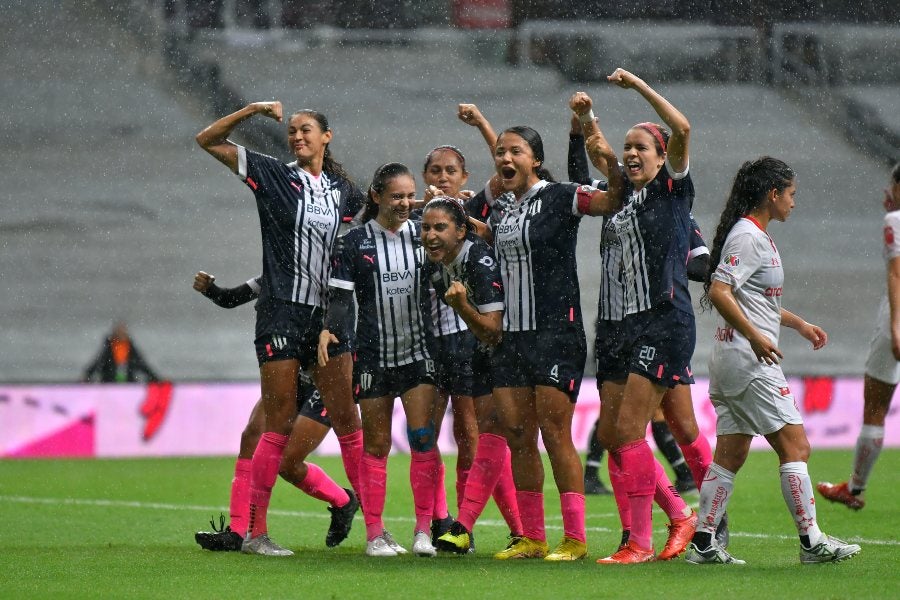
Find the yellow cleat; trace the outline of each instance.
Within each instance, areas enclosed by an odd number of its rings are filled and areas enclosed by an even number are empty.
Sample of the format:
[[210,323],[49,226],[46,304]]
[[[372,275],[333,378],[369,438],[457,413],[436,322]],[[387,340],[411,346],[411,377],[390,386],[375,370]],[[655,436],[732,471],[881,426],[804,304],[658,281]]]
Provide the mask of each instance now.
[[500,560],[516,559],[539,558],[543,558],[547,555],[548,549],[546,542],[525,537],[518,537],[512,539],[506,549],[495,554],[494,558]]
[[573,561],[583,559],[587,556],[587,547],[586,543],[568,537],[564,537],[558,545],[551,553],[544,557],[546,561]]

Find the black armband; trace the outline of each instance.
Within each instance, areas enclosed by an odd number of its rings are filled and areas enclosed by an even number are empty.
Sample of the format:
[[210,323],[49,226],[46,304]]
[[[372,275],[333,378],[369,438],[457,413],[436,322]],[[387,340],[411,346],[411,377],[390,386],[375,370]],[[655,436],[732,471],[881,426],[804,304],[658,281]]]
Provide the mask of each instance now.
[[329,287],[328,307],[324,321],[324,328],[333,333],[346,330],[346,320],[352,306],[353,298],[353,291],[340,288]]
[[230,309],[244,304],[257,298],[258,294],[246,283],[233,288],[221,288],[212,283],[203,294],[218,306]]

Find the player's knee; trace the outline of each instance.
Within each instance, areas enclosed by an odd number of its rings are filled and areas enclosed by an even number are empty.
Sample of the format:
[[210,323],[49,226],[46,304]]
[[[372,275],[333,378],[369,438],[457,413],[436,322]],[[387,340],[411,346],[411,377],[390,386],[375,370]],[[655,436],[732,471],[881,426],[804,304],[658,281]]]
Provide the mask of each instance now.
[[436,447],[436,436],[434,423],[432,421],[427,425],[420,428],[407,427],[407,433],[410,449],[416,452],[428,452]]

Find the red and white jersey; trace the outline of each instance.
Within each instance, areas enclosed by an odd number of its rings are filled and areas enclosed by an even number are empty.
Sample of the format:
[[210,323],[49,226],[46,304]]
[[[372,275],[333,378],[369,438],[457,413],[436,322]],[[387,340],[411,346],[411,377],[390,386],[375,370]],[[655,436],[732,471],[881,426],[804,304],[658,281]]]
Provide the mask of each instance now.
[[[774,242],[754,218],[742,218],[732,228],[723,245],[720,262],[713,275],[714,279],[730,285],[737,303],[750,322],[777,345],[779,338],[781,318],[781,297],[783,292],[784,274],[779,253]],[[746,338],[730,325],[722,316],[718,314],[713,348],[710,359],[710,392],[730,396],[741,394],[753,379],[767,375],[780,375],[780,367],[759,362]]]
[[884,247],[883,248],[883,256],[886,263],[893,258],[900,256],[900,210],[887,213],[884,217],[883,236]]

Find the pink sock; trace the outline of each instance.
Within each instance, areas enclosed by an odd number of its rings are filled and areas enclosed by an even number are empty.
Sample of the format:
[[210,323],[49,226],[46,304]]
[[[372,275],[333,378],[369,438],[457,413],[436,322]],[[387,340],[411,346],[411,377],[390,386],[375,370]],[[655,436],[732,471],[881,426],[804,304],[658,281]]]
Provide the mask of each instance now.
[[504,438],[493,434],[479,434],[474,460],[468,475],[466,485],[463,491],[457,519],[467,529],[471,531],[497,485],[502,473],[507,446]]
[[471,468],[467,469],[463,469],[457,464],[456,471],[456,486],[457,508],[459,512],[463,502],[466,484],[470,474]]
[[511,534],[515,536],[521,536],[523,528],[517,502],[516,491],[511,468],[511,452],[504,442],[504,457],[499,479],[493,491],[493,498],[500,512],[510,529]]
[[425,452],[411,451],[410,480],[415,508],[416,520],[415,531],[429,532],[432,516],[434,512],[435,484],[440,468],[440,458],[436,448]]
[[338,507],[345,506],[349,500],[349,494],[335,482],[319,467],[312,463],[307,463],[307,474],[303,481],[296,486],[302,491],[310,496],[328,503],[333,506]]
[[447,499],[445,483],[445,467],[439,453],[438,460],[435,487],[434,506],[432,519],[437,520],[446,518],[449,514],[447,503]]
[[623,531],[630,531],[631,527],[631,510],[627,492],[627,484],[621,470],[620,464],[620,459],[617,450],[609,453],[608,466],[608,471],[615,501],[618,510]]
[[516,495],[523,527],[523,535],[533,540],[546,541],[546,536],[544,520],[544,515],[543,494],[539,492],[523,491],[519,490]]
[[652,549],[652,506],[656,480],[653,454],[645,440],[641,439],[625,445],[618,449],[622,474],[626,482],[626,487],[631,513],[632,522],[630,539],[643,549]]
[[359,471],[361,458],[363,453],[363,434],[361,429],[352,433],[337,438],[339,443],[344,467],[347,478],[352,488],[360,499],[362,497]]
[[267,533],[267,512],[272,490],[277,478],[280,464],[288,438],[288,436],[266,431],[261,437],[257,447],[251,460],[251,472],[249,518],[248,527],[252,538]]
[[560,495],[560,499],[564,532],[564,536],[581,542],[586,544],[585,519],[585,495],[573,492],[565,492]]
[[659,507],[664,511],[671,521],[682,519],[690,514],[686,504],[683,499],[672,484],[659,461],[654,459],[655,476],[656,478],[654,500]]
[[243,459],[239,458],[236,462],[231,488],[230,503],[230,529],[242,537],[245,537],[249,518],[248,512],[250,501],[250,489],[251,459]]
[[382,517],[385,502],[387,473],[386,466],[388,457],[376,457],[364,452],[359,465],[359,474],[362,487],[362,507],[366,529],[367,541],[371,541],[376,537],[382,535],[384,528]]
[[712,452],[708,440],[701,432],[694,441],[686,445],[678,445],[692,474],[693,478],[698,490],[701,488],[702,482],[706,472],[712,462]]

